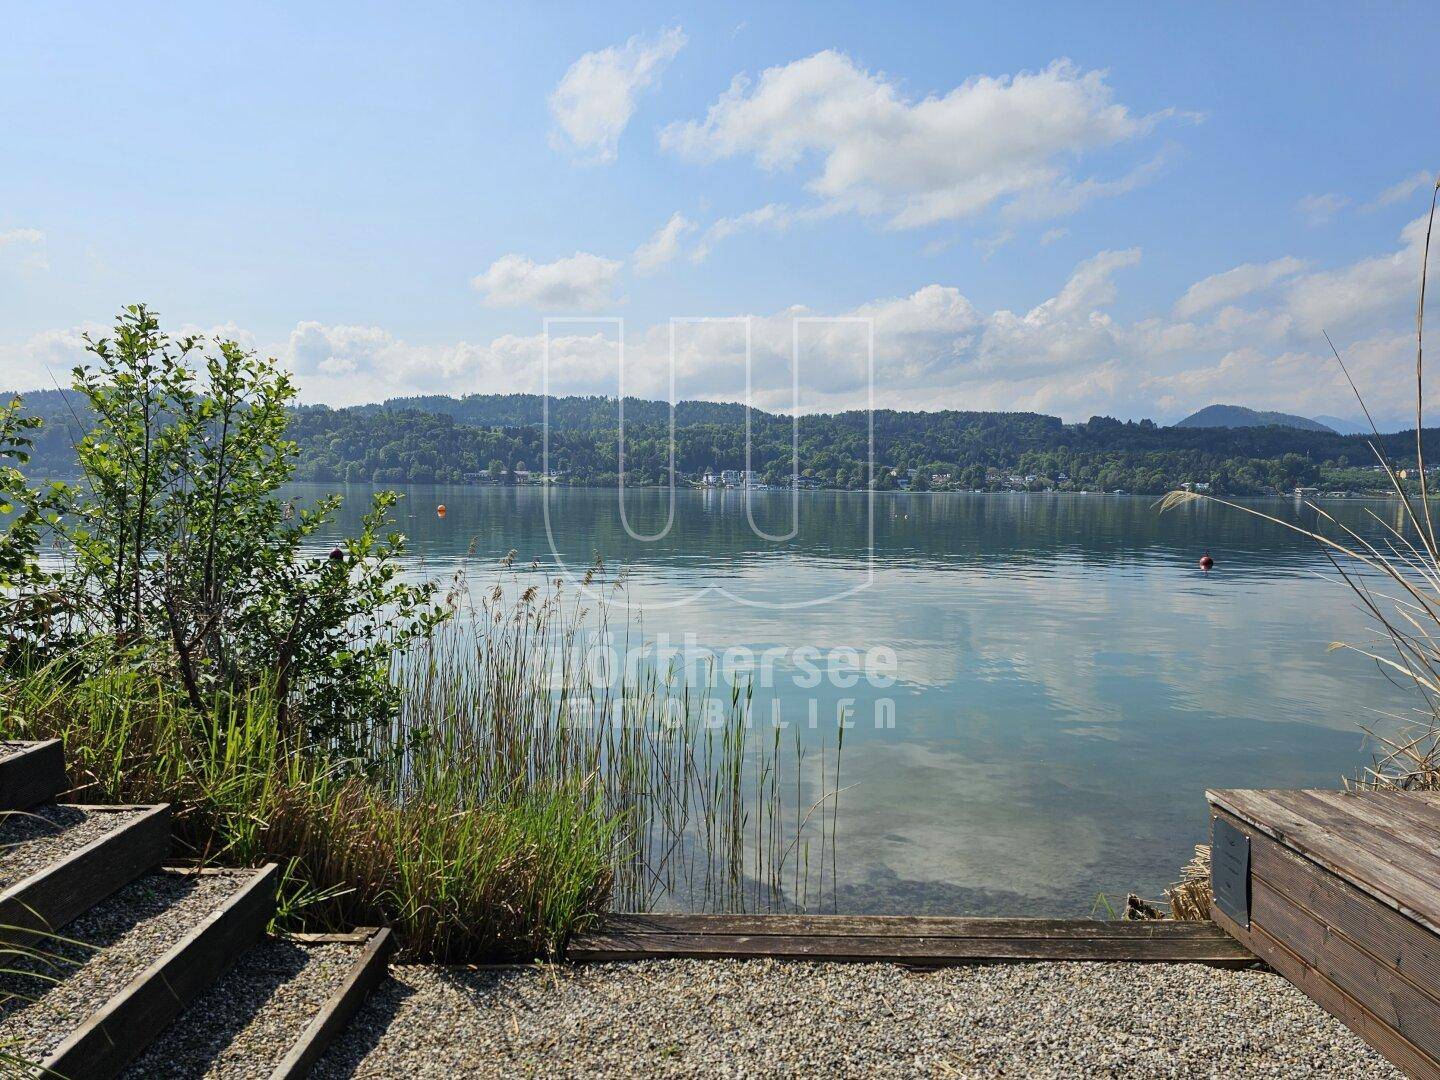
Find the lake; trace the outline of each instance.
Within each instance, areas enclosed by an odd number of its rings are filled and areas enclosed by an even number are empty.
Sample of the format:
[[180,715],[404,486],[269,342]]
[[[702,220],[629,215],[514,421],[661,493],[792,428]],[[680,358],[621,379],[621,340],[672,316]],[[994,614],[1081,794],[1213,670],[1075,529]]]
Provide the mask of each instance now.
[[[1090,913],[1100,893],[1158,895],[1206,835],[1205,788],[1333,786],[1370,758],[1358,727],[1414,704],[1354,653],[1326,651],[1333,639],[1362,639],[1368,627],[1347,589],[1323,577],[1329,564],[1307,540],[1228,508],[1197,504],[1161,515],[1148,497],[1062,495],[801,493],[724,491],[626,491],[623,512],[614,490],[414,486],[402,489],[401,526],[411,539],[411,572],[489,587],[507,550],[556,577],[578,579],[597,554],[625,571],[630,615],[648,640],[664,639],[720,657],[734,646],[768,658],[772,686],[757,688],[752,714],[758,727],[783,721],[786,741],[814,745],[793,782],[823,788],[821,740],[833,751],[837,711],[848,717],[821,911],[1074,916]],[[1394,523],[1396,504],[1355,500],[1328,505],[1337,518],[1375,531],[1367,509]],[[352,528],[370,489],[350,485],[337,529]],[[1249,504],[1293,520],[1305,512],[1291,500]],[[1196,564],[1207,547],[1217,562],[1207,575]]]

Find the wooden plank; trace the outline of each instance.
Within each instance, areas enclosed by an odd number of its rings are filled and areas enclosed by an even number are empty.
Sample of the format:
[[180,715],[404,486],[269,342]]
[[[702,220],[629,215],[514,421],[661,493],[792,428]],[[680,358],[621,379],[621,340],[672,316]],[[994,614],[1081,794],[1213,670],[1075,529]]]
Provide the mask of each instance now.
[[1263,833],[1296,850],[1328,870],[1345,878],[1367,893],[1415,919],[1434,932],[1440,933],[1440,893],[1422,876],[1412,873],[1413,851],[1408,861],[1398,863],[1354,842],[1348,828],[1341,834],[1325,822],[1317,822],[1309,808],[1297,810],[1284,792],[1260,791],[1211,791],[1206,793],[1211,803]]
[[[171,840],[171,818],[168,803],[144,807],[140,817],[108,832],[13,885],[0,894],[0,939],[17,946],[36,941],[39,934],[56,931],[142,874],[158,865],[168,853]],[[106,813],[111,808],[85,807],[89,813]]]
[[384,977],[394,941],[388,928],[370,929],[368,940],[345,976],[343,983],[324,1004],[283,1060],[272,1072],[270,1080],[299,1080],[307,1075],[312,1067],[363,1004],[377,983]]
[[52,801],[67,788],[62,743],[57,738],[29,744],[0,758],[0,810],[21,810]]
[[1398,810],[1403,810],[1411,815],[1419,827],[1429,830],[1431,834],[1430,841],[1433,846],[1440,834],[1440,798],[1428,798],[1424,796],[1431,795],[1440,796],[1440,792],[1433,793],[1417,792],[1403,792],[1388,790],[1365,791],[1364,797],[1374,801],[1379,805],[1392,807]]
[[[963,919],[946,920],[950,934],[889,934],[793,932],[794,922],[752,933],[712,931],[690,932],[653,928],[684,925],[684,920],[655,922],[654,916],[612,916],[598,929],[572,940],[566,955],[575,961],[608,961],[653,958],[779,958],[833,962],[896,962],[927,966],[969,963],[1073,960],[1078,961],[1193,962],[1225,966],[1248,966],[1255,958],[1211,924],[1165,922],[1102,923],[1079,919],[1058,932],[1003,933],[1017,923],[1055,923],[1051,920],[974,920],[979,925],[966,932]],[[747,924],[764,928],[769,919],[824,919],[832,917],[730,916],[732,928]],[[699,924],[708,927],[725,925],[717,921]]]
[[249,881],[75,1030],[60,1044],[43,1065],[43,1069],[71,1080],[105,1080],[114,1076],[261,936],[275,909],[278,866],[269,864],[253,873]]
[[599,926],[606,930],[621,929],[628,933],[683,934],[738,934],[742,935],[911,937],[958,938],[1104,938],[1173,940],[1184,936],[1214,941],[1217,932],[1210,923],[1161,920],[1128,921],[1124,920],[918,916],[658,913],[616,913],[605,916]]
[[1336,853],[1337,857],[1350,863],[1355,868],[1347,877],[1357,879],[1373,873],[1377,876],[1364,884],[1383,890],[1389,889],[1397,868],[1402,868],[1407,875],[1424,883],[1424,887],[1412,890],[1401,897],[1402,902],[1428,912],[1440,924],[1440,863],[1432,854],[1433,840],[1415,831],[1412,819],[1392,817],[1392,812],[1358,797],[1347,797],[1344,793],[1297,791],[1292,794],[1295,805],[1333,833],[1350,837],[1348,849]]
[[[1311,913],[1321,923],[1343,933],[1368,953],[1388,963],[1422,987],[1440,987],[1440,941],[1428,929],[1342,879],[1265,836],[1252,836],[1252,874]],[[1243,823],[1233,822],[1243,830]]]
[[378,930],[374,927],[364,927],[348,932],[285,932],[283,938],[303,945],[340,944],[364,944],[370,942]]
[[1396,862],[1407,867],[1415,878],[1440,887],[1440,861],[1424,856],[1417,863],[1415,846],[1419,838],[1415,830],[1413,816],[1392,817],[1366,796],[1333,791],[1299,789],[1227,792],[1242,809],[1226,809],[1305,852],[1339,864],[1339,869],[1354,874],[1367,874],[1376,862],[1345,862],[1351,857],[1366,853],[1376,855],[1383,870]]
[[1430,880],[1440,883],[1440,860],[1435,853],[1436,833],[1421,819],[1419,806],[1387,800],[1371,793],[1349,793],[1341,791],[1306,791],[1295,792],[1299,805],[1320,805],[1355,822],[1355,842],[1371,846],[1377,836],[1383,838],[1387,848],[1418,869],[1425,871]]
[[1440,1060],[1440,1004],[1421,988],[1360,948],[1343,934],[1315,919],[1310,913],[1257,878],[1253,882],[1253,924],[1289,949],[1379,1020],[1431,1056]]
[[1219,926],[1234,937],[1388,1060],[1410,1076],[1424,1080],[1440,1080],[1440,1063],[1381,1021],[1322,974],[1257,925],[1248,931],[1232,921],[1219,909],[1212,905],[1211,916]]

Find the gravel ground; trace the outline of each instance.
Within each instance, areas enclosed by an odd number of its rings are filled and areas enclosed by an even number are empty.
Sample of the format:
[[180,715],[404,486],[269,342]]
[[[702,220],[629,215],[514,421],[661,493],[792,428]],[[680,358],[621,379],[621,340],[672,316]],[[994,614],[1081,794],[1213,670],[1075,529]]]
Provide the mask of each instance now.
[[0,1043],[10,1052],[41,1061],[73,1030],[248,880],[241,874],[193,874],[159,871],[141,877],[63,929],[64,938],[84,943],[92,948],[60,941],[43,942],[41,947],[54,959],[49,965],[32,960],[9,961],[4,965],[30,974],[0,974]]
[[0,888],[5,888],[42,869],[109,832],[139,818],[145,811],[109,811],[99,812],[76,806],[50,805],[26,811],[6,812],[0,818]]
[[896,966],[786,963],[773,961],[653,961],[588,967],[490,970],[397,966],[316,1069],[315,1078],[440,1078],[494,1076],[752,1076],[1153,1077],[1398,1078],[1399,1073],[1277,975],[1259,971],[1222,971],[1196,965],[1036,964],[912,971]]
[[301,945],[281,939],[270,939],[249,950],[231,971],[181,1015],[123,1075],[129,1080],[268,1077],[330,996],[342,983],[345,973],[359,956],[361,946],[353,944]]

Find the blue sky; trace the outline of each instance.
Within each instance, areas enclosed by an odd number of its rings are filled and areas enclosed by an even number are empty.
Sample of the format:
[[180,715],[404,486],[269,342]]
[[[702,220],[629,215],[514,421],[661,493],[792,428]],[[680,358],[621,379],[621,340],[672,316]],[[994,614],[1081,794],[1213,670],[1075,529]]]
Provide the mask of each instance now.
[[[623,318],[627,391],[668,394],[671,316],[751,316],[752,388],[758,404],[789,405],[793,315],[873,318],[875,402],[899,407],[1032,408],[1080,420],[1094,413],[1172,419],[1214,400],[1313,413],[1355,414],[1319,332],[1331,331],[1382,416],[1405,413],[1420,219],[1439,160],[1434,5],[1185,6],[811,6],[200,6],[6,4],[0,53],[0,383],[25,388],[65,377],[85,328],[98,329],[121,304],[145,300],[174,325],[228,333],[293,365],[307,399],[344,403],[407,393],[536,390],[542,384],[544,315]],[[853,324],[802,324],[801,408],[847,408],[867,400],[870,367]],[[681,324],[675,357],[678,396],[743,397],[743,335],[735,323]],[[554,391],[615,392],[615,325],[567,323],[552,334],[548,365]]]

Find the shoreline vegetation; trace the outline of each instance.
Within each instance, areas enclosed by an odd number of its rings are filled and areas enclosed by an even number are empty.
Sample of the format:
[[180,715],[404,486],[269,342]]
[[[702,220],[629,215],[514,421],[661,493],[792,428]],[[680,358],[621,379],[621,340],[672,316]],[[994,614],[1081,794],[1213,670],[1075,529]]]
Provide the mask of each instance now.
[[225,341],[171,340],[145,307],[121,312],[112,335],[89,342],[94,362],[73,376],[94,423],[74,444],[84,482],[33,487],[24,470],[39,424],[15,403],[0,411],[0,495],[9,519],[1,539],[0,738],[63,740],[75,802],[172,802],[179,846],[202,864],[282,866],[280,921],[290,929],[324,930],[381,924],[392,927],[405,957],[445,962],[556,957],[571,934],[608,906],[647,907],[673,895],[691,907],[795,911],[823,898],[832,852],[840,734],[813,783],[815,749],[755,739],[745,724],[750,697],[741,685],[713,694],[649,663],[611,680],[572,662],[576,634],[644,635],[639,624],[610,625],[610,602],[625,585],[597,561],[585,578],[587,596],[505,556],[494,569],[492,592],[471,597],[463,582],[408,584],[399,570],[406,539],[392,528],[393,493],[376,495],[357,532],[325,555],[308,542],[339,508],[332,497],[298,509],[274,493],[294,475],[295,446],[287,437],[293,388],[283,371]]
[[[1325,492],[1353,495],[1390,492],[1391,485],[1370,447],[1372,441],[1392,460],[1414,444],[1414,431],[1365,437],[1276,425],[1226,428],[1171,426],[1099,416],[1075,425],[1038,413],[944,411],[817,414],[793,419],[732,404],[688,401],[675,406],[675,486],[833,490],[1046,491],[1161,494],[1183,486],[1226,497]],[[295,479],[325,483],[616,486],[620,406],[614,399],[513,394],[409,398],[343,408],[287,404],[287,430],[295,445]],[[86,430],[86,400],[72,391],[46,390],[23,394],[27,410],[46,421],[34,442],[31,467],[38,476],[71,477],[80,474],[71,447]],[[626,487],[669,486],[670,407],[666,402],[625,399]],[[1429,460],[1440,463],[1440,428],[1423,431]],[[1408,469],[1401,482],[1418,491]]]

